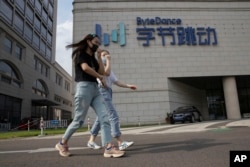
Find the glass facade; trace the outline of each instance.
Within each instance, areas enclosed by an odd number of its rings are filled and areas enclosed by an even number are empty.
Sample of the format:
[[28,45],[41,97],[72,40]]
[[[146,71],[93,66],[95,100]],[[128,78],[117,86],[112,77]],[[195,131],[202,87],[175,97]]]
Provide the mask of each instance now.
[[[52,54],[51,52],[53,36],[53,14],[54,6],[53,1],[49,0],[44,1],[36,0],[38,1],[30,0],[19,0],[11,2],[5,0],[0,1],[1,5],[0,9],[0,14],[10,26],[14,27],[19,34],[25,38],[32,46],[39,50],[42,55],[49,61],[51,61]],[[46,41],[41,42],[42,38]],[[44,43],[45,45],[45,51],[44,48]]]

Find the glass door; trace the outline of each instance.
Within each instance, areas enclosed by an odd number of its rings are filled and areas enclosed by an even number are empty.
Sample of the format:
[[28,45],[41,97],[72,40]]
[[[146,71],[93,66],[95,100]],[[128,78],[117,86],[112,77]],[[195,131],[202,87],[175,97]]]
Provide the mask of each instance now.
[[222,120],[227,118],[225,106],[225,104],[223,92],[222,90],[208,90],[206,91],[207,95],[207,99],[209,115],[210,120]]

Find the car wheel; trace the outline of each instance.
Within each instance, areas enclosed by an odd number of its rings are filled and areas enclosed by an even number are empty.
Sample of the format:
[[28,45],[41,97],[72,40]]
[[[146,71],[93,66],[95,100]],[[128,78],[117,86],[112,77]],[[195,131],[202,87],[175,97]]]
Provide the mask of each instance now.
[[195,122],[195,119],[193,115],[192,116],[190,122],[191,123]]

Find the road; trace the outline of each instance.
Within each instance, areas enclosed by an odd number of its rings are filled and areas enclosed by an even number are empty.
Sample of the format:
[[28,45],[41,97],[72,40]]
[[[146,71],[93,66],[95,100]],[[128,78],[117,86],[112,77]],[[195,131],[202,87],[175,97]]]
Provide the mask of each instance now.
[[[229,167],[229,156],[230,150],[246,150],[250,151],[250,138],[249,127],[244,126],[232,127],[223,126],[229,122],[226,121],[220,121],[216,122],[208,122],[189,124],[163,125],[147,127],[139,127],[122,129],[124,140],[134,140],[135,145],[130,148],[126,151],[126,156],[121,158],[103,158],[103,150],[92,150],[85,147],[89,136],[88,132],[80,133],[75,134],[71,139],[69,144],[72,157],[60,157],[54,146],[58,141],[61,136],[52,136],[24,138],[7,140],[0,140],[0,166],[3,167],[67,167],[113,167],[154,167],[152,166],[162,167]],[[97,141],[100,145],[100,137]]]

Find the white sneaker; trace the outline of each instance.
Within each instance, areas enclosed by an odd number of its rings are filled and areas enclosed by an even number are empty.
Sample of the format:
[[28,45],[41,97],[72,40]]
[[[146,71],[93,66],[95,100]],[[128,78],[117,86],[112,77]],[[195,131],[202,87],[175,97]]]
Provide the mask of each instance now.
[[119,146],[119,150],[121,150],[121,151],[126,149],[134,144],[134,142],[130,141],[132,142],[123,141],[121,145]]
[[101,149],[101,146],[97,145],[95,142],[89,143],[88,141],[87,146],[90,148],[96,150],[97,149]]

